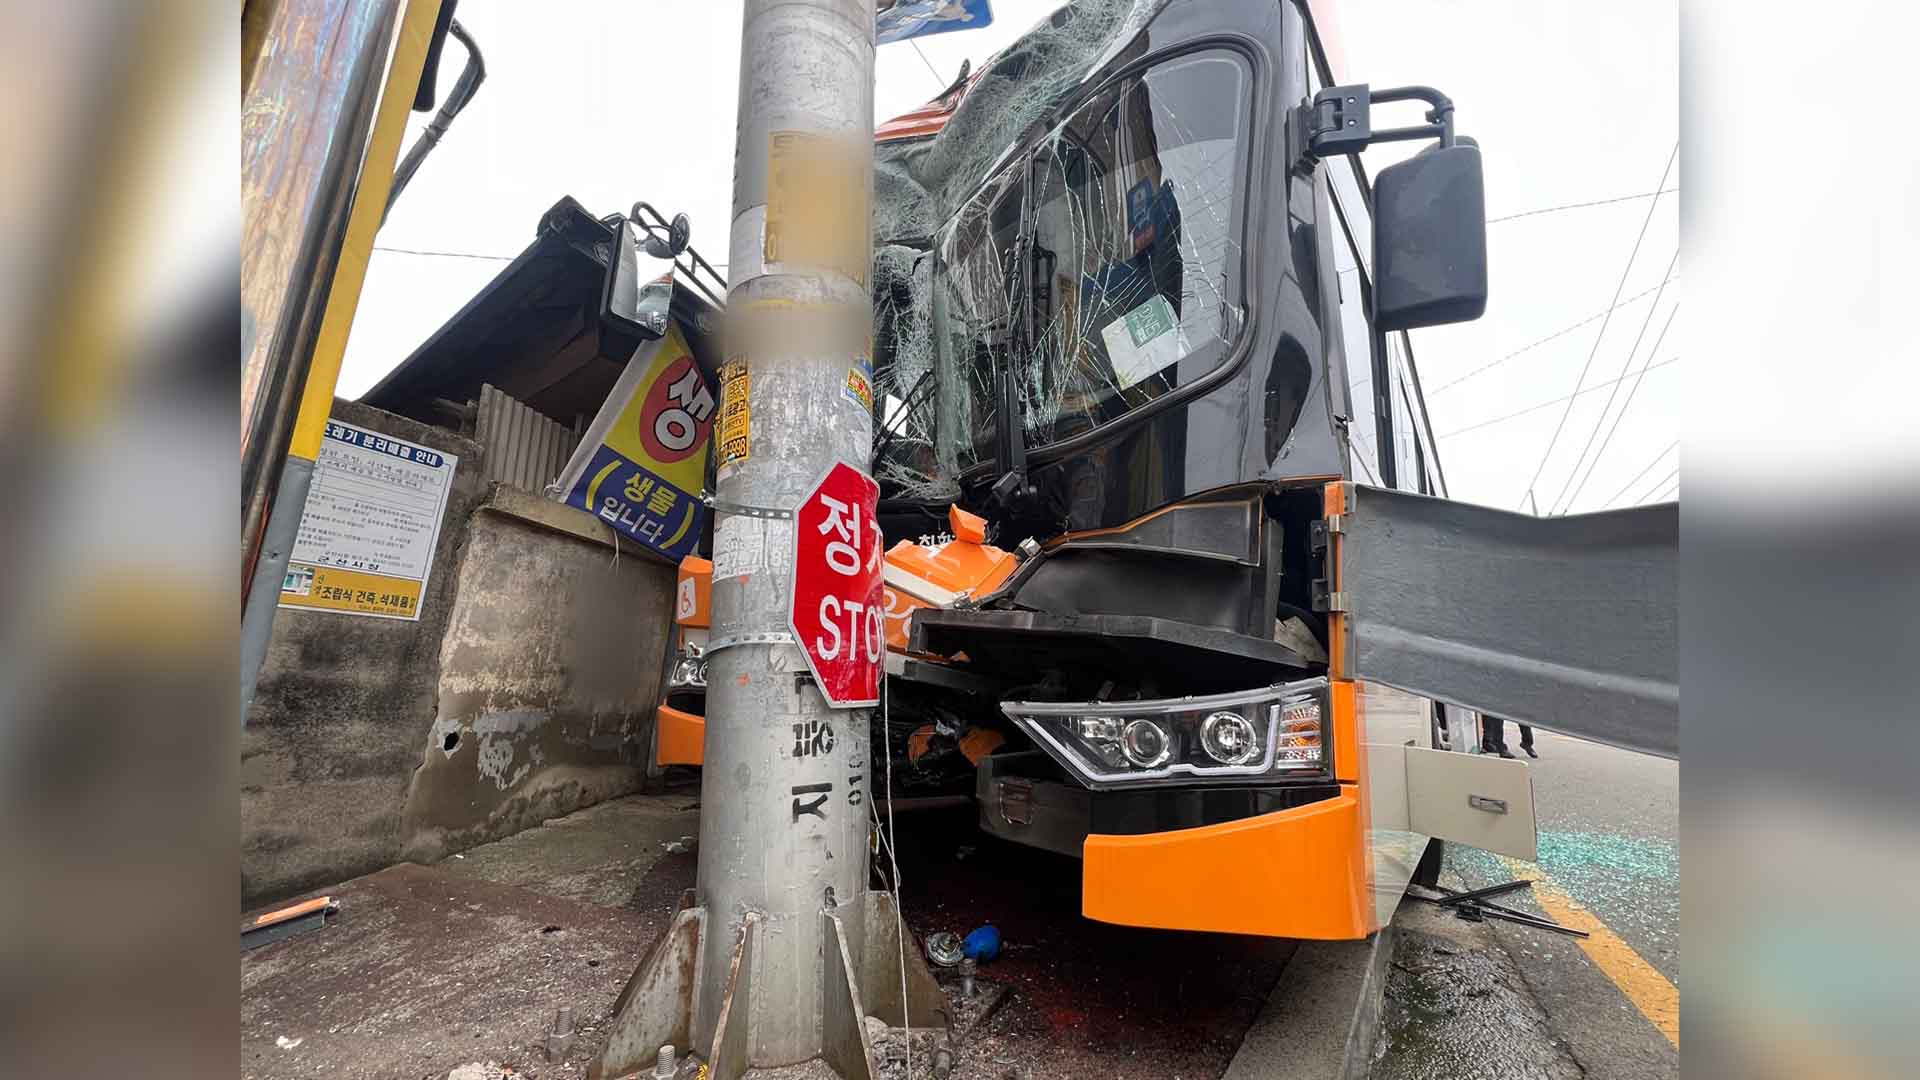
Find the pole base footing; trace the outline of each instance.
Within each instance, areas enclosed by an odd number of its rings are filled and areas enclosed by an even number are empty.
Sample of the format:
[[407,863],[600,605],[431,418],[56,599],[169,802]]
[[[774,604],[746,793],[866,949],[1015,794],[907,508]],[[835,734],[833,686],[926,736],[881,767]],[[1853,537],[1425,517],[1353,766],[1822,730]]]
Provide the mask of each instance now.
[[[845,1080],[870,1080],[879,1074],[865,1018],[872,1015],[895,1027],[948,1028],[952,1022],[951,1007],[901,920],[891,893],[868,891],[856,900],[821,911],[827,929],[822,977],[825,991],[819,1056]],[[649,1074],[661,1046],[689,1047],[696,1026],[691,1012],[699,999],[700,959],[711,913],[694,905],[689,891],[669,927],[647,952],[614,1005],[608,1045],[588,1074],[594,1080]],[[755,1065],[750,1024],[754,977],[754,947],[763,921],[759,913],[746,914],[731,945],[727,982],[709,1045],[703,1048],[707,1080],[737,1080]],[[860,920],[847,918],[854,903],[862,905]],[[864,925],[864,941],[851,928]]]

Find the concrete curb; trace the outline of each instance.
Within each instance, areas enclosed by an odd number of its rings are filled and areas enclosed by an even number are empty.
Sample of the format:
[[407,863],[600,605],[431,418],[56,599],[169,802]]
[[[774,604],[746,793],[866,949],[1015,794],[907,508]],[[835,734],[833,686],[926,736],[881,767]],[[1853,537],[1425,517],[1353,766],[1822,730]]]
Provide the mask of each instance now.
[[1363,1080],[1368,1074],[1381,1015],[1387,967],[1393,953],[1393,930],[1389,926],[1367,939],[1355,942],[1303,942],[1298,948],[1223,1076],[1223,1080]]

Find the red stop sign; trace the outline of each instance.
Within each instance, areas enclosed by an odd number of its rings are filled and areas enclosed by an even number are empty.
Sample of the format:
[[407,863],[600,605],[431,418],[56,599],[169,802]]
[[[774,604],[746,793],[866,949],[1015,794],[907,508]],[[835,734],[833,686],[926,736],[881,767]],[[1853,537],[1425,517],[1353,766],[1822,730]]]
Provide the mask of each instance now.
[[838,462],[822,477],[796,511],[792,593],[789,624],[829,705],[842,708],[877,705],[885,650],[882,543],[875,517],[879,488],[871,478],[852,466]]

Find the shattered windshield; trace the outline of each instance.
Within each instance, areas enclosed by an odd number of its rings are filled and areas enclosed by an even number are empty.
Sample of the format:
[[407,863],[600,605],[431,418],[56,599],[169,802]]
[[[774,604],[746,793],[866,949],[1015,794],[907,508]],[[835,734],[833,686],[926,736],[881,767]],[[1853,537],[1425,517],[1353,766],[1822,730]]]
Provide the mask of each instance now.
[[955,474],[993,457],[997,423],[997,374],[1014,364],[1020,335],[1016,255],[1021,229],[1021,169],[1006,170],[958,215],[941,236],[933,300],[939,385],[940,414],[936,423],[943,462]]
[[1024,443],[1037,448],[1091,429],[1208,374],[1226,359],[1238,325],[1249,72],[1239,55],[1219,50],[1167,61],[1096,96],[1055,129],[1022,167],[1010,168],[952,219],[940,236],[933,307],[940,401],[936,430],[942,466],[961,472],[994,456],[999,378],[1010,374],[1021,405]]

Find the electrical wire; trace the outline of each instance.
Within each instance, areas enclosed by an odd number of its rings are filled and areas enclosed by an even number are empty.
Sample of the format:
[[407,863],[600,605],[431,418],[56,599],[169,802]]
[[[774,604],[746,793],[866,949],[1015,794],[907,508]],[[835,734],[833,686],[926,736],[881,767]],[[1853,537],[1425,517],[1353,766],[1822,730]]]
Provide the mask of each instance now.
[[[1581,466],[1587,463],[1587,452],[1592,449],[1601,428],[1610,412],[1618,390],[1618,381],[1616,381],[1602,412],[1596,419],[1587,442],[1582,448],[1560,491],[1549,504],[1549,513],[1559,512],[1561,502],[1580,474]],[[1664,283],[1648,307],[1641,327],[1623,362],[1621,376],[1625,377],[1631,365],[1664,290]],[[1664,278],[1670,278],[1677,262],[1679,251],[1677,245]],[[1669,326],[1672,315],[1670,311]],[[1662,338],[1665,332],[1663,327]]]
[[[1564,336],[1594,321],[1602,318],[1614,309],[1610,308],[1569,325],[1447,382],[1428,392],[1435,395],[1537,347]],[[1675,279],[1671,277],[1658,285],[1650,287],[1619,302],[1614,308],[1623,307],[1653,293]]]
[[[417,249],[379,245],[375,245],[372,250],[431,257],[442,257],[507,262],[513,261],[518,256],[505,256],[474,253]],[[725,262],[707,264],[718,270],[724,270],[730,265]]]
[[1643,500],[1639,505],[1647,505],[1665,501],[1668,497],[1676,493],[1679,485],[1678,465],[1667,479],[1662,481],[1657,493]]
[[936,80],[940,90],[944,90],[948,84],[924,53],[916,40],[909,39],[909,43]]
[[906,1080],[913,1080],[911,1012],[909,1005],[906,951],[910,946],[905,927],[900,895],[900,881],[895,842],[893,795],[891,780],[891,737],[889,680],[883,665],[880,680],[884,762],[884,790],[887,801],[886,829],[882,835],[890,864],[894,914],[896,922],[896,942],[901,984],[901,1007],[906,1049],[905,1066]]
[[[1582,389],[1572,394],[1547,400],[1506,415],[1467,426],[1438,436],[1443,439],[1466,433],[1523,416],[1604,388],[1611,384],[1602,382]],[[1678,356],[1648,366],[1640,375],[1678,362]]]
[[1610,508],[1635,485],[1642,479],[1670,453],[1680,445],[1677,438],[1664,449],[1630,480],[1603,505],[1602,509]]
[[1677,478],[1681,465],[1677,463],[1657,481],[1643,489],[1636,502],[1642,505],[1658,492],[1666,490],[1670,483]]
[[421,256],[457,258],[491,261],[512,262],[517,256],[503,256],[462,252],[417,249],[379,245],[374,245],[373,250]]
[[1677,188],[1663,188],[1657,191],[1623,196],[1606,199],[1565,204],[1505,215],[1487,220],[1488,225],[1535,216],[1577,209],[1609,205],[1646,198],[1654,198],[1665,194],[1677,192]]
[[[1589,482],[1633,400],[1644,375],[1646,363],[1650,363],[1660,348],[1678,310],[1678,302],[1670,310],[1663,327],[1649,351],[1639,374],[1631,385],[1618,413],[1614,414],[1612,422],[1588,466],[1586,475],[1574,489],[1560,512],[1565,514],[1577,500]],[[1603,409],[1602,418],[1607,414]]]
[[[1657,195],[1650,203],[1648,211],[1621,275],[1608,310],[1575,386],[1575,394],[1567,398],[1568,406],[1557,425],[1525,490],[1532,494],[1572,410],[1572,398],[1578,394],[1602,341],[1613,310],[1619,303],[1620,296],[1659,202]],[[1676,140],[1655,191],[1663,189],[1677,156],[1678,144]]]

